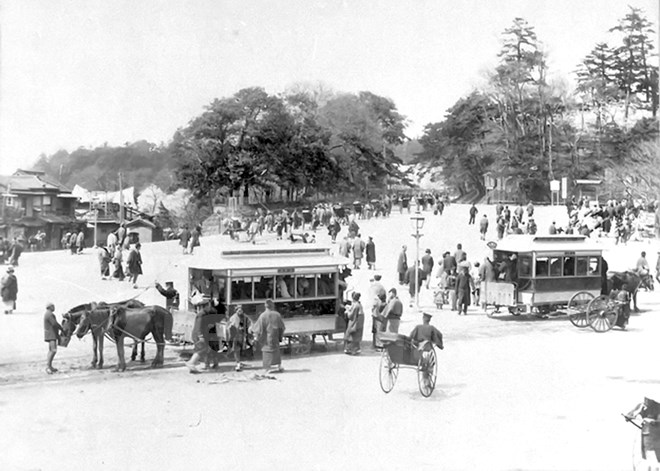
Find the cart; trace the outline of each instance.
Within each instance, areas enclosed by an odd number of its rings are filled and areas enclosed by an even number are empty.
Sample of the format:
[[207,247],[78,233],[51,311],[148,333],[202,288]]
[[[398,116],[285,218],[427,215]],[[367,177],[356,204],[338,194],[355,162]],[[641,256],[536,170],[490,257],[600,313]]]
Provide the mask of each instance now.
[[416,369],[419,390],[423,397],[430,397],[435,387],[437,375],[437,359],[432,342],[423,341],[418,345],[414,345],[410,338],[402,334],[380,333],[379,338],[383,346],[380,362],[379,373],[379,380],[381,388],[385,393],[391,392],[398,378],[399,368]]

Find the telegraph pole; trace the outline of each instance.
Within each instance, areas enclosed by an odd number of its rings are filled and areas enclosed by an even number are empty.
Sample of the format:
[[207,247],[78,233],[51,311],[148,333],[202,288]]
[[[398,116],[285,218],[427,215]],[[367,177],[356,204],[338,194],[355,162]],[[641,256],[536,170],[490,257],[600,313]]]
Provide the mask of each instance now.
[[119,212],[120,224],[124,224],[124,201],[123,194],[122,179],[122,175],[120,171],[118,175],[119,177],[119,199],[120,205]]

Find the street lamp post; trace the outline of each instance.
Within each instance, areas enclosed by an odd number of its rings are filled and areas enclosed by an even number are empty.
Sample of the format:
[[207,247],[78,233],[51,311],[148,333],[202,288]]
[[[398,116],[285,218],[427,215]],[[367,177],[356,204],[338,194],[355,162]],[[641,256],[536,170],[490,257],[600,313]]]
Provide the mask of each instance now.
[[416,212],[411,216],[411,223],[415,231],[412,235],[416,240],[415,265],[415,306],[418,311],[419,309],[419,239],[423,236],[420,232],[424,225],[425,218],[421,215],[420,210],[418,205]]

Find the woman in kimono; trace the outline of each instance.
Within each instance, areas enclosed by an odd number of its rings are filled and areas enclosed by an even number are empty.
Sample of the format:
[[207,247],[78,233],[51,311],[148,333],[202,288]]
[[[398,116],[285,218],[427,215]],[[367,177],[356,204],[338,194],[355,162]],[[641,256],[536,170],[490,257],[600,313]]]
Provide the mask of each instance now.
[[270,373],[279,372],[283,371],[281,364],[280,343],[282,341],[285,328],[283,320],[279,312],[276,311],[273,300],[269,299],[265,303],[265,310],[259,317],[252,327],[252,331],[256,340],[261,344],[263,367]]
[[352,303],[348,309],[346,314],[347,318],[347,327],[344,338],[345,338],[345,346],[344,353],[351,355],[361,354],[361,350],[360,346],[363,335],[364,325],[364,310],[359,300],[361,295],[357,292],[353,292],[352,297]]

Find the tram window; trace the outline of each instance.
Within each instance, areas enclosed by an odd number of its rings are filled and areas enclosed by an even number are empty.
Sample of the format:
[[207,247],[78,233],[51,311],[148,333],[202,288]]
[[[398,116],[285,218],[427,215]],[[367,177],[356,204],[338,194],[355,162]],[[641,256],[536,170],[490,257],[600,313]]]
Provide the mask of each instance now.
[[311,297],[315,296],[315,275],[307,275],[305,276],[296,276],[296,297],[300,298]]
[[294,283],[293,277],[289,275],[283,276],[276,276],[276,295],[278,299],[287,298],[291,298],[294,291],[293,287]]
[[589,274],[592,275],[600,275],[600,258],[598,257],[590,257],[589,260]]
[[272,298],[274,297],[274,293],[273,289],[274,283],[274,278],[271,276],[263,276],[254,279],[254,300],[262,300]]
[[548,257],[537,257],[536,262],[536,277],[545,277],[549,275],[549,262]]
[[576,269],[576,275],[578,276],[582,276],[587,275],[588,259],[587,257],[579,257],[577,258]]
[[246,277],[244,278],[232,278],[232,301],[245,300],[252,300],[252,277]]
[[320,274],[318,277],[318,296],[330,296],[335,294],[335,287],[334,274]]
[[528,256],[520,257],[518,266],[519,270],[519,277],[531,277],[532,273],[532,258]]
[[551,257],[550,260],[550,276],[562,276],[562,259],[558,257]]
[[563,264],[563,276],[575,276],[575,257],[564,257]]

